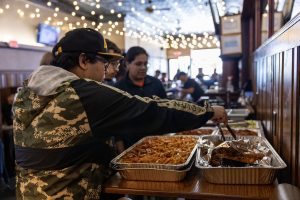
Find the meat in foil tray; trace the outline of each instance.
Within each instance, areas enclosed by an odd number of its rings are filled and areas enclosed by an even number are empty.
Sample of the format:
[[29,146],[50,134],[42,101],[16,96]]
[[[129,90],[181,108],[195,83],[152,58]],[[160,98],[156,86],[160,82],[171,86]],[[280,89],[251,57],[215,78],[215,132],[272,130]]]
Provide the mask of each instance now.
[[257,140],[244,139],[234,140],[222,142],[221,140],[212,142],[204,138],[200,146],[200,161],[202,166],[206,166],[219,167],[217,166],[226,167],[247,167],[252,166],[271,167],[271,151]]

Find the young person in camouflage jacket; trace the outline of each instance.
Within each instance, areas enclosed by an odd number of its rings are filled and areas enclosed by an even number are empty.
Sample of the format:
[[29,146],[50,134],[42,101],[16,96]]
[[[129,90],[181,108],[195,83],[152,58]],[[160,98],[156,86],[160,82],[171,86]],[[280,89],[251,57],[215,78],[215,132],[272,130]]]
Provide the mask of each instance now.
[[146,135],[166,133],[198,128],[211,118],[216,121],[227,122],[226,113],[222,107],[202,107],[182,101],[143,98],[136,96],[132,96],[125,92],[101,83],[105,69],[111,60],[121,59],[120,55],[107,53],[105,41],[101,34],[91,29],[76,29],[66,34],[53,49],[54,60],[53,65],[41,66],[34,72],[19,91],[13,106],[14,118],[14,136],[16,148],[17,178],[16,188],[17,199],[101,199],[101,184],[112,174],[107,165],[114,156],[114,151],[104,142],[112,136],[117,136],[135,134]]

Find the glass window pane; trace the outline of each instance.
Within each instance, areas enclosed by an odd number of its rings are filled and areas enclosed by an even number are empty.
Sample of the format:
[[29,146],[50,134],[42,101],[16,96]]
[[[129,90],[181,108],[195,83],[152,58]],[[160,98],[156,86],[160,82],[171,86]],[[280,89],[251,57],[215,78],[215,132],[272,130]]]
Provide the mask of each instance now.
[[218,74],[222,74],[222,61],[219,56],[220,56],[220,50],[219,48],[217,49],[212,49],[192,50],[191,53],[191,57],[192,61],[191,66],[191,76],[192,78],[196,78],[196,76],[198,73],[198,68],[202,68],[204,74],[210,76],[214,73],[214,69],[216,69],[216,71]]

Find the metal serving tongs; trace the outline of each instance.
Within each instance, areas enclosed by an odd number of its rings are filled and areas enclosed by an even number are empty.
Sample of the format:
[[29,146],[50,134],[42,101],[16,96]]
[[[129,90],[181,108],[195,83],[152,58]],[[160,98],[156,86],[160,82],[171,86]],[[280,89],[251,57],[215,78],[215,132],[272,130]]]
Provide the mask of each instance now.
[[[237,139],[236,135],[233,129],[227,124],[226,123],[226,128],[227,128],[229,132],[235,140]],[[222,137],[222,140],[225,141],[225,137],[221,126],[219,122],[217,125]]]
[[237,138],[235,133],[233,129],[227,124],[226,123],[226,127],[231,134],[234,139],[236,140]]
[[220,124],[221,123],[217,123],[217,127],[218,127],[220,134],[221,132],[222,140],[225,141],[225,137],[223,131],[222,132],[222,128]]

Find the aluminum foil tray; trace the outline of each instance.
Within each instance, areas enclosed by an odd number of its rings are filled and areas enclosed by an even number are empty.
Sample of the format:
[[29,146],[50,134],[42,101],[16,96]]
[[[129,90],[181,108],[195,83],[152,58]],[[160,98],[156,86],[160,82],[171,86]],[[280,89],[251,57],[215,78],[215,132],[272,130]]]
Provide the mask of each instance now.
[[[200,153],[200,148],[198,148],[196,156],[196,167],[201,169],[206,180],[211,183],[224,184],[269,184],[273,183],[279,170],[284,168],[287,166],[271,145],[266,138],[262,137],[251,137],[251,139],[260,141],[263,146],[267,147],[271,151],[271,155],[272,161],[271,163],[272,167],[258,167],[254,166],[248,167],[213,167],[209,166],[207,167],[202,165]],[[205,139],[212,141],[220,140],[222,136],[203,136],[200,141],[200,143]],[[233,140],[232,136],[226,136],[226,140]],[[240,139],[249,139],[249,137],[237,137]]]
[[[183,131],[175,133],[175,135],[194,135],[198,136],[211,135],[215,134],[216,130],[217,131],[216,127],[202,127],[198,129],[195,129],[187,131]],[[205,132],[207,132],[207,131],[211,132],[210,134]]]
[[[264,134],[263,134],[261,129],[257,129],[243,128],[233,128],[233,130],[239,131],[248,130],[252,132],[254,132],[258,134],[256,135],[243,135],[243,137],[264,137]],[[228,132],[227,128],[222,128],[223,132],[225,135],[225,136],[229,136],[230,134],[231,133],[227,134],[224,133],[226,133],[227,130]],[[220,133],[218,129],[212,134],[215,135],[220,135]],[[237,133],[236,134],[238,136],[242,136]]]
[[260,127],[260,122],[256,120],[243,120],[245,121],[233,122],[229,123],[230,127],[235,129],[236,128],[240,128],[255,129],[259,129]]
[[124,169],[116,169],[124,179],[128,180],[149,181],[164,181],[169,182],[180,181],[185,178],[188,171],[190,171],[190,170],[194,163],[194,156],[190,163],[186,168],[179,170],[156,169],[146,168],[134,168],[128,169],[130,168]]
[[[147,169],[145,168],[156,169],[174,170],[178,170],[186,168],[191,161],[192,158],[197,149],[197,145],[199,141],[199,136],[187,136],[177,135],[179,136],[173,135],[175,136],[151,136],[145,137],[127,149],[116,157],[111,161],[110,166],[115,169],[121,170],[124,169],[140,168]],[[147,163],[122,163],[121,164],[120,159],[131,150],[141,143],[145,140],[153,138],[157,138],[155,137],[192,137],[198,140],[187,159],[184,163],[180,164],[173,165],[171,164],[165,164]]]

